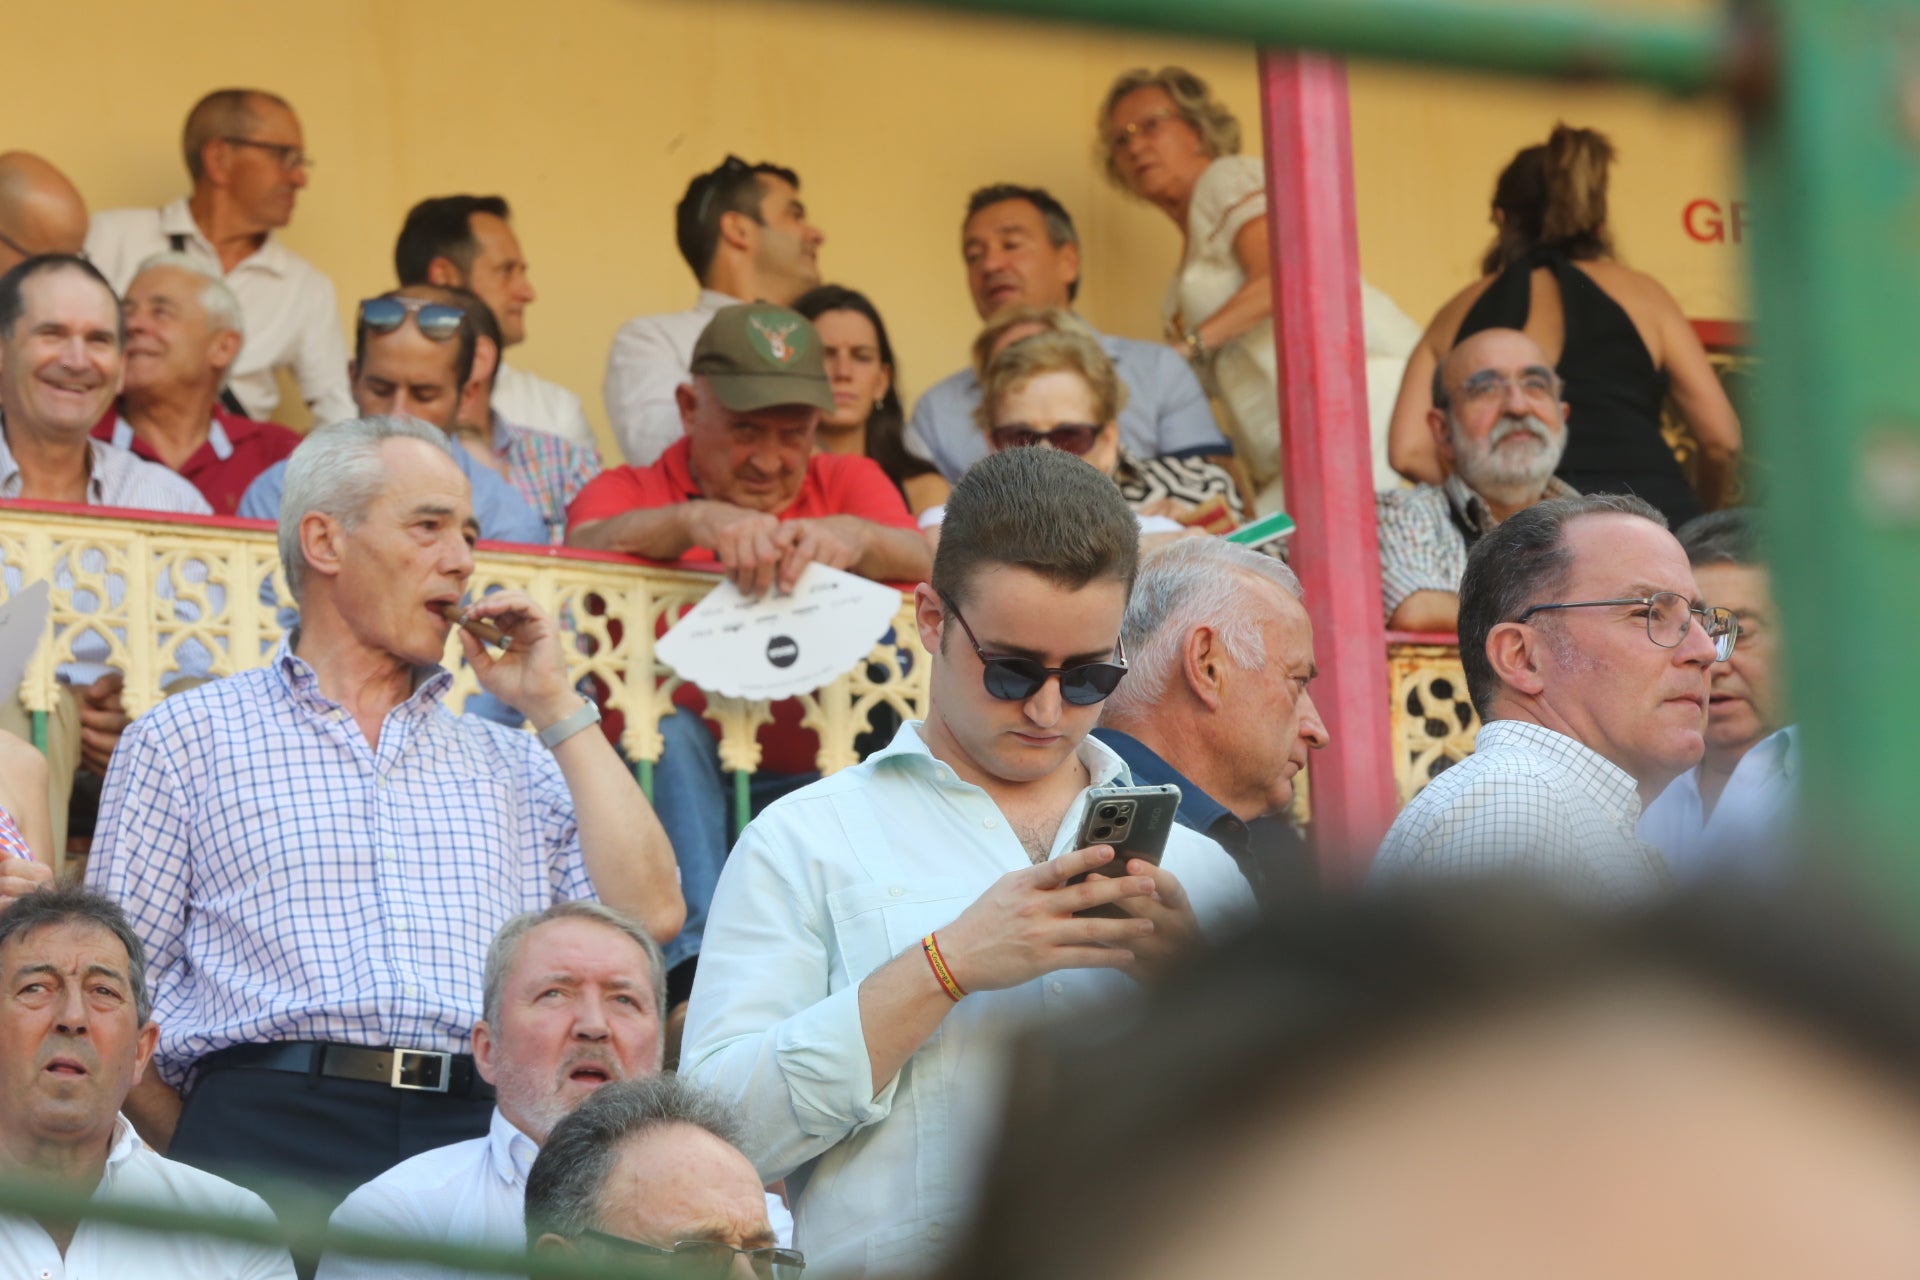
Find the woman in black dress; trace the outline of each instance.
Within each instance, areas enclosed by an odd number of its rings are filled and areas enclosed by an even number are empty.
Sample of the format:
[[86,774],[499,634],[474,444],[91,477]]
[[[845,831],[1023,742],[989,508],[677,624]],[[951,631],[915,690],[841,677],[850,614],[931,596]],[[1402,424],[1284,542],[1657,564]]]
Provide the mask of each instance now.
[[[1445,477],[1428,423],[1433,370],[1460,339],[1490,327],[1524,330],[1557,364],[1569,410],[1567,448],[1557,474],[1581,492],[1633,492],[1663,510],[1674,528],[1705,508],[1723,506],[1741,446],[1740,424],[1689,322],[1660,283],[1615,261],[1606,221],[1606,182],[1613,148],[1598,132],[1559,125],[1546,144],[1523,149],[1500,176],[1492,205],[1497,237],[1483,264],[1485,276],[1441,307],[1411,359],[1396,402],[1388,452],[1395,469],[1416,482],[1437,483]],[[1694,493],[1660,432],[1661,408],[1669,392],[1700,445],[1699,492]]]

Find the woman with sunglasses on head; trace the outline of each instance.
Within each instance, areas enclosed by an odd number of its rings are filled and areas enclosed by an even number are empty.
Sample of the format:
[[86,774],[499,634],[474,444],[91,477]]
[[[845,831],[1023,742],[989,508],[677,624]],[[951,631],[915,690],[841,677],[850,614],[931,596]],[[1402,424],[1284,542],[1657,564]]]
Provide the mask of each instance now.
[[[1265,514],[1281,507],[1277,375],[1264,165],[1258,157],[1240,155],[1240,124],[1200,77],[1171,65],[1154,72],[1141,67],[1121,74],[1108,89],[1098,116],[1098,152],[1108,177],[1124,191],[1157,207],[1179,228],[1184,240],[1183,258],[1161,306],[1169,342],[1191,362],[1209,392],[1226,408],[1228,433]],[[1394,482],[1385,464],[1386,412],[1419,328],[1387,295],[1361,282],[1369,403],[1374,406],[1375,474],[1383,484]]]
[[796,301],[793,308],[812,321],[821,338],[825,363],[836,403],[835,411],[822,418],[816,436],[817,452],[864,455],[878,463],[916,515],[944,501],[950,487],[934,466],[908,452],[903,441],[905,414],[897,383],[897,365],[886,327],[872,301],[858,291],[829,283],[810,290]]
[[[1081,320],[1062,310],[1023,306],[999,312],[974,342],[975,368],[982,393],[976,416],[992,451],[1043,445],[1078,456],[1114,481],[1140,521],[1144,545],[1149,548],[1178,537],[1225,532],[1240,522],[1243,509],[1232,475],[1217,464],[1198,458],[1140,458],[1122,447],[1117,420],[1128,391],[1096,339]],[[943,510],[935,507],[920,516],[922,526],[935,541]]]

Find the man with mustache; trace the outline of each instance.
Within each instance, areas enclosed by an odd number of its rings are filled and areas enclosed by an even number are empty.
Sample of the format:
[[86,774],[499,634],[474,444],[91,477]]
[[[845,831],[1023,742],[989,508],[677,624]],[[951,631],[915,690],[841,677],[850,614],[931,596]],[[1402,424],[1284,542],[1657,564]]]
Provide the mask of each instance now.
[[1790,717],[1780,664],[1781,620],[1771,592],[1770,573],[1750,510],[1735,508],[1696,516],[1677,533],[1703,592],[1740,619],[1740,643],[1730,661],[1715,665],[1710,692],[1705,752],[1699,765],[1676,779],[1648,808],[1640,823],[1641,836],[1664,851],[1679,877],[1686,880],[1724,874],[1780,874],[1792,831],[1799,767],[1798,732]]
[[[494,1089],[496,1105],[488,1135],[423,1152],[359,1187],[332,1216],[334,1227],[454,1243],[517,1248],[524,1242],[522,1207],[528,1171],[555,1124],[604,1084],[656,1075],[662,1067],[665,972],[659,947],[640,924],[613,909],[585,901],[568,901],[508,920],[491,942],[483,975],[483,1015],[471,1030],[475,1068]],[[354,1280],[359,1277],[424,1280],[451,1276],[439,1268],[356,1258],[334,1253],[321,1260],[320,1280]]]
[[[271,1211],[258,1196],[209,1173],[168,1159],[147,1147],[119,1111],[129,1091],[146,1073],[160,1033],[151,1018],[143,949],[120,906],[100,895],[70,885],[29,893],[0,914],[0,1118],[0,1176],[66,1189],[101,1203],[137,1203],[183,1211],[273,1222]],[[156,1234],[98,1222],[8,1216],[0,1219],[0,1273],[12,1277],[137,1276],[168,1280],[290,1280],[296,1274],[286,1248],[186,1234]]]
[[1443,485],[1424,485],[1381,492],[1377,499],[1383,602],[1389,628],[1407,631],[1453,632],[1459,608],[1458,587],[1472,545],[1497,524],[1529,506],[1548,499],[1575,496],[1575,491],[1553,475],[1566,443],[1567,406],[1561,401],[1561,384],[1550,362],[1527,335],[1512,329],[1488,329],[1461,342],[1435,370],[1429,422],[1449,474]]
[[1538,503],[1502,522],[1475,544],[1460,586],[1460,654],[1472,703],[1483,721],[1474,755],[1438,776],[1400,813],[1381,846],[1372,870],[1374,881],[1512,873],[1537,878],[1577,901],[1594,906],[1629,905],[1669,885],[1666,860],[1634,834],[1643,806],[1703,755],[1710,667],[1730,657],[1739,626],[1729,610],[1704,606],[1686,554],[1656,509],[1632,495],[1596,495]]

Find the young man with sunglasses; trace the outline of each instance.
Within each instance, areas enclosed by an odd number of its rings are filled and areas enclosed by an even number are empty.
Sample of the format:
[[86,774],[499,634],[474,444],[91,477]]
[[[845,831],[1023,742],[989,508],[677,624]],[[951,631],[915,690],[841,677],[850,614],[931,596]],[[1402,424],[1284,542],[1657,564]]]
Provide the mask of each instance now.
[[245,342],[229,373],[230,409],[252,419],[268,420],[279,402],[277,370],[291,369],[316,425],[347,418],[355,413],[345,374],[346,357],[335,290],[329,278],[278,240],[274,233],[288,225],[312,164],[297,116],[285,99],[258,89],[222,89],[204,96],[188,114],[181,145],[194,190],[164,206],[106,211],[93,217],[85,251],[122,294],[144,261],[162,252],[184,253],[222,277],[239,299],[244,316]]
[[1516,873],[1538,879],[1574,899],[1595,906],[1629,905],[1670,886],[1670,870],[1659,851],[1635,835],[1642,808],[1704,754],[1711,668],[1731,657],[1739,626],[1730,610],[1703,605],[1688,558],[1657,510],[1634,496],[1599,495],[1542,502],[1506,519],[1475,544],[1460,585],[1459,650],[1472,703],[1483,721],[1474,755],[1437,777],[1400,813],[1381,846],[1372,871],[1374,880]]
[[[1218,844],[1175,826],[1159,867],[1138,858],[1114,869],[1110,847],[1075,847],[1090,788],[1130,783],[1123,760],[1089,736],[1103,702],[1127,673],[1119,633],[1138,558],[1136,521],[1110,480],[1055,449],[1019,449],[986,457],[953,490],[931,583],[917,588],[918,627],[932,667],[926,720],[906,723],[886,750],[771,805],[741,836],[712,903],[680,1069],[739,1109],[750,1137],[745,1149],[767,1181],[799,1173],[796,1238],[822,1270],[844,1274],[918,1273],[962,1225],[975,1158],[995,1127],[999,1042],[1019,1024],[1104,999],[1155,973],[1253,905],[1248,883]],[[1075,912],[1113,903],[1120,918],[1077,917]]]

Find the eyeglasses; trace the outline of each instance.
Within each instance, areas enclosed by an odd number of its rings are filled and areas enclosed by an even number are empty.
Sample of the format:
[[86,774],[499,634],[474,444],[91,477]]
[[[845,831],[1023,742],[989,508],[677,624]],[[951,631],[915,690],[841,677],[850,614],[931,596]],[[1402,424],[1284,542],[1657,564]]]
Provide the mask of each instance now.
[[409,313],[415,313],[417,327],[424,336],[436,342],[448,340],[456,335],[467,316],[460,307],[419,298],[397,297],[381,297],[362,301],[359,305],[359,320],[366,328],[381,334],[391,333],[402,327]]
[[299,147],[288,144],[279,144],[234,136],[224,136],[221,140],[233,146],[251,147],[272,153],[282,169],[288,173],[315,167],[316,161]]
[[1051,678],[1058,677],[1061,696],[1066,703],[1077,706],[1089,706],[1103,701],[1115,690],[1128,669],[1123,646],[1116,640],[1116,660],[1112,662],[1088,662],[1060,668],[1048,667],[1032,659],[990,656],[982,649],[963,616],[951,600],[942,594],[943,604],[960,624],[983,667],[983,686],[991,696],[1002,701],[1025,701],[1037,694]]
[[1661,592],[1645,598],[1625,598],[1580,602],[1553,603],[1533,605],[1523,611],[1515,621],[1524,624],[1533,614],[1543,611],[1578,608],[1633,605],[1643,607],[1648,638],[1661,648],[1677,647],[1687,634],[1694,616],[1700,617],[1706,634],[1715,644],[1715,661],[1724,662],[1732,657],[1739,631],[1739,619],[1727,607],[1694,607],[1683,595],[1673,592]]
[[1138,134],[1152,141],[1162,125],[1178,117],[1178,113],[1171,108],[1163,107],[1150,113],[1140,120],[1120,127],[1112,132],[1107,143],[1111,151],[1118,152]]
[[580,1234],[605,1246],[609,1251],[628,1257],[660,1260],[659,1274],[672,1276],[677,1280],[724,1280],[733,1268],[735,1256],[744,1255],[756,1276],[763,1280],[796,1280],[805,1267],[804,1255],[798,1250],[775,1247],[739,1249],[721,1242],[697,1240],[676,1242],[671,1248],[662,1248],[597,1230],[586,1230]]
[[1479,372],[1466,379],[1459,392],[1461,400],[1470,406],[1477,407],[1505,401],[1517,385],[1525,398],[1537,401],[1558,401],[1562,381],[1556,375],[1544,369],[1532,369],[1523,372],[1518,379],[1512,379],[1491,370]]
[[1082,457],[1089,452],[1105,428],[1100,424],[1058,424],[1045,431],[1023,424],[1016,423],[993,427],[988,436],[995,451],[1043,445]]

